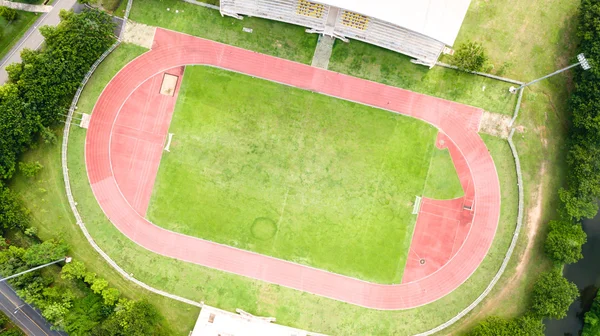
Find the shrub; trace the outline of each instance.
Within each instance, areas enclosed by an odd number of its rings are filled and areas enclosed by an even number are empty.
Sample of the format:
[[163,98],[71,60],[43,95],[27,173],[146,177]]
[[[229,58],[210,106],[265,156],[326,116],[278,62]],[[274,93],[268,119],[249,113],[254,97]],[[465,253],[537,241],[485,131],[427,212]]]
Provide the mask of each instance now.
[[468,335],[471,336],[544,336],[544,325],[540,319],[529,316],[525,316],[515,319],[506,319],[499,317],[491,316],[479,323]]
[[11,21],[15,20],[17,18],[18,14],[17,10],[10,8],[2,6],[0,8],[0,16],[4,18],[5,20],[10,22]]
[[468,42],[460,45],[457,49],[451,60],[452,65],[456,65],[459,69],[469,71],[481,71],[488,59],[486,55],[483,47],[481,44],[473,42]]
[[18,198],[10,189],[6,187],[0,182],[0,229],[10,229],[23,227],[28,224],[28,213]]
[[36,176],[43,167],[43,165],[38,161],[34,161],[36,162],[20,162],[19,165],[19,169],[24,176],[27,177],[31,178]]

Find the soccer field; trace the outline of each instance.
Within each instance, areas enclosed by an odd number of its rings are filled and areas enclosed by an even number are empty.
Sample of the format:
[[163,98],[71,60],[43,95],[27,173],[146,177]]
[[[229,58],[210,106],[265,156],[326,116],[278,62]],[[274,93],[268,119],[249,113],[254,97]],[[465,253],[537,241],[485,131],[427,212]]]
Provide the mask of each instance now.
[[171,230],[248,250],[379,283],[400,283],[416,219],[412,212],[416,195],[444,199],[462,196],[462,190],[447,150],[441,151],[435,148],[436,129],[422,121],[353,103],[219,69],[200,66],[187,66],[169,132],[175,134],[169,151],[163,155],[147,216],[153,223]]

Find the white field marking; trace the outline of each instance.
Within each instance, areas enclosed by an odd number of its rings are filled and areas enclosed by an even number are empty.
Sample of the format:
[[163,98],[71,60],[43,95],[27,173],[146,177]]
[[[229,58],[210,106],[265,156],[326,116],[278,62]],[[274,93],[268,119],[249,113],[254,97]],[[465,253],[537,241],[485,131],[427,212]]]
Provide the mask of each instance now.
[[415,203],[412,212],[412,214],[418,214],[419,210],[420,210],[420,206],[422,198],[420,196],[416,196]]
[[170,150],[169,150],[172,139],[174,134],[173,133],[169,133],[168,137],[168,141],[165,148],[164,149],[165,151],[170,152]]

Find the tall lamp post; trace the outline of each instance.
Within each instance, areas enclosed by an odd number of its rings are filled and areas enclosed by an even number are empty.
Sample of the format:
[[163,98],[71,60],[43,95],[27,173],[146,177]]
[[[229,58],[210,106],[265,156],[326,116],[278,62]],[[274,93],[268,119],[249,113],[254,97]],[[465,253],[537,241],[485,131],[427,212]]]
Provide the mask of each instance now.
[[25,271],[0,279],[0,282],[2,282],[19,276],[39,269],[58,263],[64,261],[68,263],[73,259],[70,257],[65,257],[63,258],[55,261],[29,269]]
[[567,70],[575,67],[581,65],[584,70],[589,70],[591,67],[588,61],[585,57],[583,53],[582,53],[577,56],[578,62],[569,66],[554,72],[550,74],[532,81],[524,84],[519,87],[510,86],[509,91],[514,94],[518,92],[525,87],[555,75],[563,72]]

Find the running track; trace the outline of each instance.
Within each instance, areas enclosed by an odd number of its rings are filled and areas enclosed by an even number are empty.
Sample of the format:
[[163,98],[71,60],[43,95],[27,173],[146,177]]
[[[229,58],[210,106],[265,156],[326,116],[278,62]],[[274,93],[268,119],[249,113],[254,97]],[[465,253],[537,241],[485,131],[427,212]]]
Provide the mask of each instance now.
[[[356,78],[170,31],[157,29],[153,49],[130,63],[117,74],[102,93],[94,109],[86,140],[86,167],[93,192],[105,214],[122,233],[141,246],[159,254],[365,307],[384,310],[410,309],[432,302],[448,294],[462,284],[476,270],[492,244],[499,218],[500,206],[500,187],[494,163],[484,143],[477,133],[482,111],[476,108]],[[395,285],[375,284],[180,234],[157,227],[144,218],[146,204],[152,189],[152,183],[128,190],[132,184],[126,181],[142,181],[156,175],[160,159],[160,152],[171,116],[165,114],[175,102],[176,96],[135,102],[141,92],[156,90],[156,81],[166,72],[180,74],[183,65],[201,64],[218,67],[373,106],[420,119],[440,129],[440,138],[448,141],[455,166],[458,158],[470,173],[469,183],[473,184],[460,204],[468,203],[474,209],[469,216],[470,226],[460,247],[453,246],[444,265],[415,280]],[[133,104],[151,104],[155,112],[143,116],[144,123],[137,128],[127,127],[126,109]],[[131,151],[129,162],[119,164],[111,155],[118,156],[120,152]],[[426,200],[423,204],[435,208],[435,200]],[[128,170],[141,172],[137,174],[116,173]],[[414,231],[418,240],[418,226]]]

